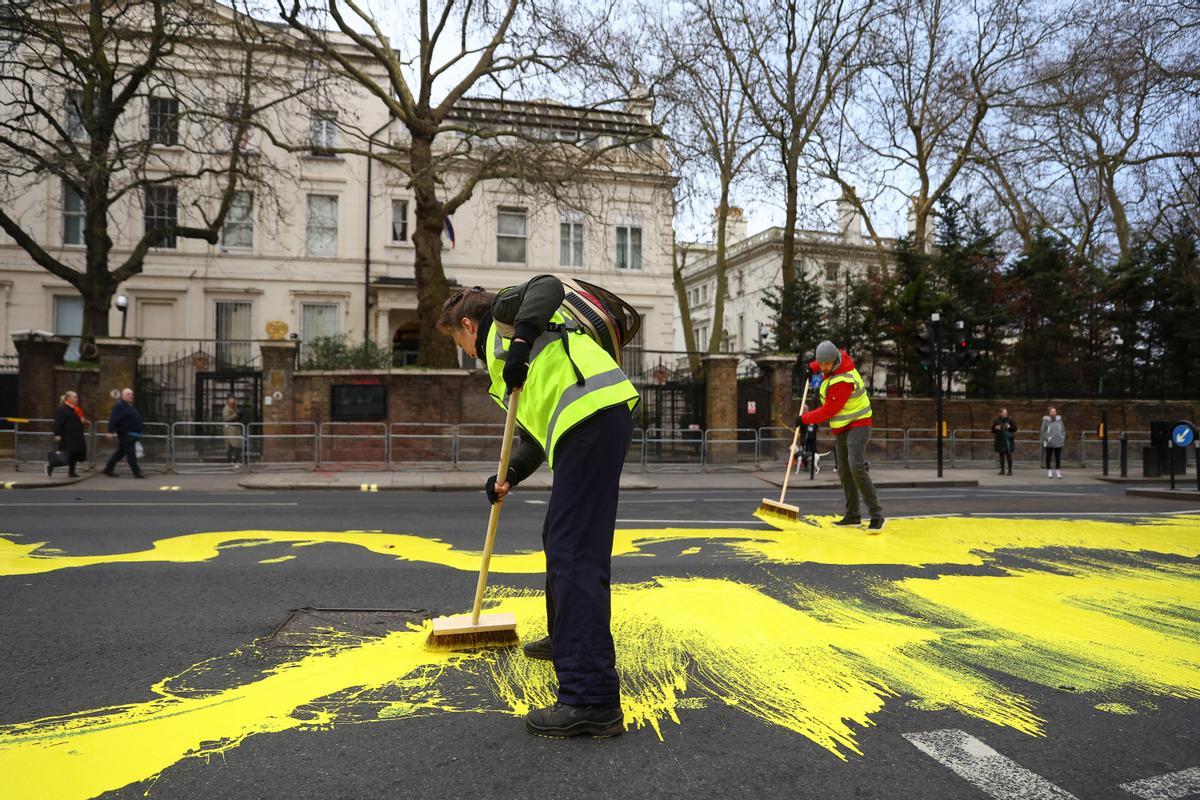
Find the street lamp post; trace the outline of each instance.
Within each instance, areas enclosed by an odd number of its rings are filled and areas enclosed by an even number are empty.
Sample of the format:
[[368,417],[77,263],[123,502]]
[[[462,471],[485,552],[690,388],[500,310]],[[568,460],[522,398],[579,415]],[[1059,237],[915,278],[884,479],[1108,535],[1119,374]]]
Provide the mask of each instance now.
[[941,339],[940,313],[934,312],[931,316],[934,344],[934,377],[936,384],[936,438],[937,460],[937,478],[943,478],[943,455],[944,451],[943,430],[944,411],[943,406],[943,357]]
[[122,315],[121,330],[121,338],[125,338],[126,334],[128,299],[124,294],[117,296],[115,300],[116,307]]

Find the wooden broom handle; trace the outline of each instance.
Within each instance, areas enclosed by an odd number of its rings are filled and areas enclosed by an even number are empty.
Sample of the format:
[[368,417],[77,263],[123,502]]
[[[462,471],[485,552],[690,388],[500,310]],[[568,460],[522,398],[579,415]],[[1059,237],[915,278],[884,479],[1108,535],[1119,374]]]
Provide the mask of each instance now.
[[[486,587],[489,568],[503,497],[492,504],[472,612],[472,625],[478,625],[484,593]],[[498,483],[506,482],[515,429],[518,401],[521,389],[513,388],[508,402],[503,441],[496,474]]]
[[[789,451],[789,457],[781,492],[779,503],[783,504],[785,498],[797,445],[801,429],[804,425],[798,425],[795,430],[791,447]],[[802,398],[801,409],[806,405],[807,395],[809,388],[810,380],[806,377],[804,388],[802,392]]]

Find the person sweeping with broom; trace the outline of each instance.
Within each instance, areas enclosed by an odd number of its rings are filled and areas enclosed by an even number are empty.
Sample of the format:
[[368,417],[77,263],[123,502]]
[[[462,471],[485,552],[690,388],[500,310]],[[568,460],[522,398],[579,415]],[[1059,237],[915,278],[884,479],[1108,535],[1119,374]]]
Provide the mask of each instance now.
[[526,730],[545,736],[615,736],[625,731],[611,627],[610,573],[620,476],[632,435],[632,412],[639,394],[611,356],[588,336],[574,333],[560,309],[564,299],[564,285],[552,275],[542,275],[493,295],[479,286],[452,296],[444,304],[437,326],[471,357],[485,358],[490,378],[489,394],[505,409],[513,402],[522,440],[504,475],[489,477],[484,490],[494,505],[547,460],[554,478],[542,535],[547,567],[547,638],[525,644],[525,655],[552,660],[559,684],[556,704],[528,712]]
[[872,422],[872,409],[863,380],[850,356],[826,339],[816,346],[815,360],[809,365],[813,373],[819,372],[825,377],[818,390],[823,405],[809,412],[803,405],[794,423],[797,428],[828,421],[834,435],[838,475],[845,497],[845,515],[836,525],[845,526],[862,524],[860,495],[870,514],[868,533],[878,533],[884,529],[885,518],[869,473],[865,451],[870,438]]

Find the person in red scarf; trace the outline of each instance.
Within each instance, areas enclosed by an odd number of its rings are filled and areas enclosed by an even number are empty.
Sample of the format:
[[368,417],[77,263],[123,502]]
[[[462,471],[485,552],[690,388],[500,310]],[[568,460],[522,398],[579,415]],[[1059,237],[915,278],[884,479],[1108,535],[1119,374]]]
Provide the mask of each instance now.
[[[53,431],[56,450],[66,451],[68,459],[68,473],[70,477],[77,477],[76,464],[86,458],[86,449],[85,426],[89,423],[78,401],[77,392],[68,390],[62,397],[62,403],[56,412],[53,424]],[[52,464],[47,464],[45,471],[48,477],[52,475],[54,468]]]

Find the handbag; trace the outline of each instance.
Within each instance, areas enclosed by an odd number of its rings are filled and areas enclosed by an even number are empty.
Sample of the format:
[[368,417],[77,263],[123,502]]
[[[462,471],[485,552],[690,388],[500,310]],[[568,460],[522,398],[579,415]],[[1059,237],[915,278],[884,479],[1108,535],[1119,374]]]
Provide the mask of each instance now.
[[55,468],[69,465],[69,458],[68,453],[64,450],[57,450],[48,453],[48,463],[50,467]]

